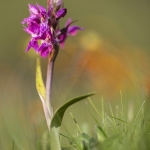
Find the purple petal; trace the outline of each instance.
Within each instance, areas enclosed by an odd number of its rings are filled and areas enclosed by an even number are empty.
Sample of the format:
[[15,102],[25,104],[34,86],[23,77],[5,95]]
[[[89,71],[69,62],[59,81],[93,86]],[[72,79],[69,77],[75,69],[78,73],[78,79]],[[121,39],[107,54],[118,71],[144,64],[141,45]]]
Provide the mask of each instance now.
[[73,19],[69,18],[66,23],[65,26],[67,27],[70,23],[71,25],[72,20]]
[[78,31],[78,30],[82,30],[84,29],[77,26],[71,26],[68,28],[68,32],[71,36],[75,36]]
[[22,24],[29,23],[29,22],[33,22],[39,24],[40,24],[40,20],[37,16],[33,15],[29,16],[29,17],[24,19],[22,22]]
[[29,18],[24,18],[22,22],[20,23],[24,24],[27,23],[28,19]]
[[31,40],[28,44],[27,48],[26,48],[25,52],[28,52],[29,50],[32,46],[31,45]]
[[33,32],[28,29],[30,28],[26,28],[25,26],[24,31],[31,35],[34,34]]
[[28,25],[28,27],[25,27],[24,30],[25,31],[33,37],[38,37],[40,32],[40,29],[39,25],[33,22],[29,22]]
[[34,48],[37,53],[38,49],[39,46],[38,45],[37,39],[36,41],[33,37],[28,44],[27,49],[26,47],[26,51],[27,53],[32,46]]
[[46,14],[46,9],[42,6],[37,3],[36,2],[37,6],[42,14]]
[[61,19],[60,18],[65,16],[67,13],[67,9],[66,8],[62,8],[64,9],[59,9],[61,10],[57,11],[56,16],[57,19]]
[[62,43],[66,40],[67,36],[66,34],[61,34],[63,35],[60,35],[59,39],[59,43]]
[[24,24],[32,21],[35,17],[35,15],[32,15],[27,18],[23,18],[25,19],[22,21],[22,24]]
[[30,22],[30,24],[28,24],[28,27],[33,33],[38,34],[40,29],[40,26],[37,24],[33,22]]
[[61,34],[63,35],[60,35],[59,39],[59,43],[61,48],[64,48],[64,43],[67,38],[67,35],[65,34]]
[[44,35],[42,34],[46,32],[48,28],[47,23],[41,23],[40,26],[40,36]]
[[51,6],[48,7],[47,16],[50,16],[53,11],[53,7]]
[[48,48],[44,48],[46,49],[42,49],[40,53],[41,56],[45,58],[46,57],[48,56],[49,52]]
[[34,5],[28,4],[30,13],[33,14],[38,15],[39,13],[39,12],[36,6]]
[[29,17],[29,21],[32,22],[39,24],[40,24],[41,20],[40,22],[40,18],[34,15],[33,15]]
[[40,47],[39,46],[38,52],[40,52],[40,55],[43,57],[47,57],[50,52],[51,52],[53,47],[52,44],[44,42],[43,42]]

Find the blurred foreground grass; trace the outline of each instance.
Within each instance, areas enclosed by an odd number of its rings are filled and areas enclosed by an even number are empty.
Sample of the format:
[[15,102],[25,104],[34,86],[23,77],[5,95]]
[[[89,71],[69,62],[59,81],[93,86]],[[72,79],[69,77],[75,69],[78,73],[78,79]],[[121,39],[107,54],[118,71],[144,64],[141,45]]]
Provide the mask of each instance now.
[[[150,110],[148,104],[149,106],[149,101],[141,101],[141,103],[138,103],[138,107],[135,107],[135,106],[132,100],[128,103],[123,103],[121,99],[121,101],[116,107],[112,107],[109,103],[109,105],[104,104],[103,98],[102,101],[101,107],[99,106],[95,106],[91,100],[90,98],[88,103],[87,104],[88,109],[96,123],[95,127],[91,135],[86,133],[87,132],[82,132],[82,129],[78,127],[78,125],[75,120],[75,124],[77,124],[77,128],[78,130],[76,134],[76,137],[69,137],[69,142],[71,146],[67,145],[69,146],[64,147],[64,150],[71,150],[75,149],[82,150],[125,150],[129,149],[134,150],[146,150],[150,149],[150,128],[149,124],[150,118],[149,114]],[[105,108],[109,109],[109,111],[105,111]],[[98,117],[95,116],[95,113],[97,113]]]
[[[61,143],[64,150],[117,150],[124,150],[128,149],[137,150],[148,150],[150,147],[150,125],[149,127],[150,119],[149,113],[150,111],[149,107],[150,101],[139,98],[140,99],[129,99],[120,92],[120,98],[114,102],[110,102],[106,101],[102,98],[99,98],[99,102],[94,96],[92,99],[88,99],[81,103],[76,104],[77,108],[76,109],[72,107],[65,113],[65,117],[60,131],[61,133]],[[23,104],[8,105],[8,103],[4,107],[1,116],[0,123],[0,149],[5,150],[9,149],[18,150],[22,149],[23,150],[29,149],[36,150],[49,150],[49,138],[45,119],[40,104],[38,105],[35,103],[30,106]],[[80,111],[79,108],[83,110],[83,106],[87,112]],[[79,110],[80,115],[76,114]],[[78,106],[82,104],[81,108]],[[88,122],[86,117],[90,120]],[[82,117],[86,114],[85,118]],[[72,115],[70,115],[70,111]]]

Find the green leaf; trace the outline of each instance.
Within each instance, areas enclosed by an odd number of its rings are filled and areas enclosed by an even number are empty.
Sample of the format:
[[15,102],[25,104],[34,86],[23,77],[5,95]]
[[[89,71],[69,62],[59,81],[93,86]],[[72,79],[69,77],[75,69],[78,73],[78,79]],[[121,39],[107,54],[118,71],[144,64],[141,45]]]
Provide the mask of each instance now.
[[[44,132],[44,134],[42,136],[40,143],[42,145],[39,145],[43,147],[42,148],[42,150],[49,150],[50,148],[50,136],[49,131],[48,131]],[[40,150],[41,150],[41,148],[39,149]]]
[[95,94],[95,92],[88,94],[78,97],[75,98],[70,100],[64,104],[59,108],[57,109],[51,121],[50,128],[54,127],[55,125],[56,128],[61,126],[62,120],[65,112],[67,108],[75,103],[76,103],[86,98]]
[[100,130],[98,131],[101,131],[102,135],[106,138],[107,138],[107,136],[104,130],[99,126],[96,127]]
[[59,137],[59,133],[57,129],[57,128],[54,127],[50,129],[50,150],[61,150],[60,142]]
[[108,116],[107,114],[107,116],[115,119],[125,123],[127,124],[129,123],[121,119],[117,118],[113,116]]
[[44,83],[42,77],[41,68],[40,64],[40,60],[41,59],[37,58],[36,71],[36,88],[40,97],[42,101],[45,101],[46,97],[46,92]]
[[[114,149],[115,150],[119,150],[121,144],[122,146],[123,144],[122,140],[123,142],[123,140],[120,134],[116,134],[114,135],[113,135],[105,139],[105,140],[102,144],[101,142],[102,146],[102,149],[113,150]],[[125,144],[124,147],[126,146]]]
[[46,91],[44,83],[42,77],[41,68],[40,63],[40,59],[37,59],[36,70],[36,88],[42,102],[45,115],[47,124],[49,127],[50,121],[50,112],[47,106],[46,101]]
[[107,136],[105,132],[100,126],[96,126],[98,130],[97,131],[97,137],[100,142],[106,141],[104,140],[108,137]]

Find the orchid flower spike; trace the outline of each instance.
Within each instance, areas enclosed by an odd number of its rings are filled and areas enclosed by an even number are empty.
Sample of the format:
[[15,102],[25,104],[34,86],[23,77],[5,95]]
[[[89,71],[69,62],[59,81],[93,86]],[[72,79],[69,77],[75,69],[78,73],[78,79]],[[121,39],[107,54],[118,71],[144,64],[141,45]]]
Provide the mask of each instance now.
[[[34,49],[36,53],[38,53],[43,57],[47,57],[54,49],[55,45],[60,45],[62,48],[64,45],[64,43],[68,36],[75,36],[78,30],[82,30],[84,29],[77,26],[71,26],[71,25],[73,22],[69,18],[64,28],[60,29],[59,28],[59,23],[61,18],[65,17],[67,13],[67,9],[63,7],[63,3],[62,0],[48,0],[47,5],[47,9],[37,3],[38,4],[34,5],[29,4],[29,9],[30,15],[22,21],[22,23],[24,26],[24,31],[30,34],[31,38],[26,49],[26,53],[31,48],[33,48]],[[26,26],[24,25],[25,23],[26,25]]]

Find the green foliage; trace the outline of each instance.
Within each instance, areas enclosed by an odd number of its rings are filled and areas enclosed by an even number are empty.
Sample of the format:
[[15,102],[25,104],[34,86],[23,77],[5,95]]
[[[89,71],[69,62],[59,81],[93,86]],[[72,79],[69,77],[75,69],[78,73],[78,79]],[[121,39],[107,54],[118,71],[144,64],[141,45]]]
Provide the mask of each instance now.
[[48,131],[44,133],[41,140],[41,144],[42,150],[50,150],[50,136]]
[[61,125],[64,114],[68,107],[86,98],[95,94],[96,93],[90,93],[92,94],[88,94],[78,97],[75,98],[70,100],[64,104],[59,108],[57,108],[59,109],[55,111],[57,112],[55,112],[51,121],[50,128],[50,146],[51,150],[61,150],[60,142],[59,137],[59,128]]
[[36,71],[36,87],[39,95],[42,101],[45,101],[46,97],[45,98],[46,94],[46,91],[42,76],[41,69],[40,60],[41,59],[37,58]]
[[59,132],[56,127],[52,127],[50,130],[50,150],[61,150],[61,147],[59,137]]
[[91,94],[87,94],[79,97],[74,98],[70,100],[64,104],[59,108],[57,109],[51,121],[51,123],[50,127],[53,128],[55,126],[56,127],[60,127],[61,125],[64,114],[68,107],[86,98],[95,94],[96,93],[89,93]]
[[[116,114],[114,113],[112,108],[110,106],[110,115],[107,115],[108,112],[101,112],[98,110],[91,100],[89,100],[90,103],[94,110],[99,116],[101,118],[96,118],[93,111],[92,112],[91,107],[88,106],[89,111],[93,118],[96,122],[98,125],[95,127],[94,134],[91,136],[85,133],[83,133],[79,134],[76,138],[72,138],[71,142],[69,142],[70,144],[70,149],[68,147],[67,150],[71,150],[74,148],[76,150],[125,150],[129,149],[134,150],[149,150],[150,148],[150,120],[149,111],[145,110],[145,106],[144,108],[145,101],[143,102],[142,103],[138,110],[136,110],[136,113],[134,112],[135,108],[129,111],[129,106],[126,108],[124,108],[124,105],[121,101],[121,106],[122,107],[118,106],[118,110]],[[134,115],[132,114],[135,114],[133,117],[131,121],[130,115]],[[102,107],[104,107],[103,105],[103,100],[102,103]],[[104,117],[102,117],[103,115],[104,113]],[[104,111],[104,108],[102,110]]]
[[[85,105],[88,111],[91,116],[91,122],[94,121],[96,125],[94,129],[89,129],[92,131],[92,135],[86,132],[82,132],[83,128],[82,130],[76,120],[75,123],[79,131],[74,135],[66,135],[69,143],[64,145],[61,140],[61,139],[65,138],[65,135],[60,138],[60,133],[58,130],[61,125],[64,114],[67,108],[77,102],[82,100],[87,97],[92,95],[95,93],[92,93],[72,99],[73,100],[67,102],[58,109],[55,113],[52,121],[51,128],[51,133],[48,132],[39,132],[42,124],[40,122],[39,124],[35,123],[36,127],[31,126],[27,126],[27,129],[30,129],[28,133],[27,130],[24,131],[20,124],[16,120],[15,123],[16,131],[7,124],[5,119],[5,127],[3,124],[4,120],[1,119],[0,129],[1,133],[1,137],[0,144],[0,149],[6,150],[9,149],[17,150],[21,149],[23,150],[27,149],[40,150],[129,150],[150,150],[150,110],[149,105],[150,107],[150,101],[138,101],[135,103],[124,101],[121,100],[121,103],[113,106],[114,105],[104,104],[103,99],[101,104],[97,105],[94,104],[94,100],[89,99],[89,100]],[[79,119],[77,118],[71,117],[74,120]],[[18,136],[22,133],[23,136]],[[26,138],[29,140],[25,142]],[[8,129],[5,128],[6,124]],[[43,130],[45,131],[46,125]],[[130,105],[133,104],[133,107]]]

